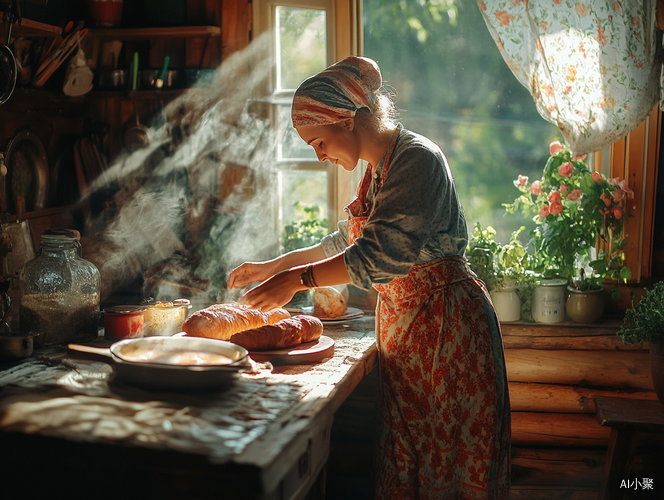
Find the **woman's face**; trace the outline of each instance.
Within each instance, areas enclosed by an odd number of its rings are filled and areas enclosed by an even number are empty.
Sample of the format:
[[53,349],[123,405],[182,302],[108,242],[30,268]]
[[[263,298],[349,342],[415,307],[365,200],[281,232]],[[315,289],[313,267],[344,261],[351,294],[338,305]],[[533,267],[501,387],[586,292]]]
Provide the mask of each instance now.
[[350,118],[343,122],[330,125],[317,125],[296,127],[297,132],[304,141],[313,147],[318,157],[319,161],[329,160],[333,163],[340,165],[346,170],[351,171],[356,167],[359,159],[359,143],[356,136],[353,132],[354,126],[354,120]]

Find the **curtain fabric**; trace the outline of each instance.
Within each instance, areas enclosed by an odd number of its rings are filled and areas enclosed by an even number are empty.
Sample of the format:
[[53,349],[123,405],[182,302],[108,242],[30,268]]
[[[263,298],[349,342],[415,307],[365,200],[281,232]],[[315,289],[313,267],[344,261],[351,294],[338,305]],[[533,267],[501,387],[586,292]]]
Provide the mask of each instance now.
[[573,153],[578,155],[604,149],[633,130],[645,119],[659,99],[661,62],[661,50],[656,38],[655,0],[477,0],[489,30],[506,62],[516,77],[531,93],[543,118],[558,126]]

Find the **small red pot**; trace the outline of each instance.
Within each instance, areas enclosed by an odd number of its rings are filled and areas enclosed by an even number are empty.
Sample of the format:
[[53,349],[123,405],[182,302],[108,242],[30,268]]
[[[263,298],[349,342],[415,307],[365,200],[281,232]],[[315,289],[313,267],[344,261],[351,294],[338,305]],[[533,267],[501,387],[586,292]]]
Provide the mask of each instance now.
[[122,16],[123,4],[123,0],[86,0],[85,5],[86,17],[89,23],[94,27],[99,27],[108,28],[120,26]]
[[126,305],[108,307],[104,309],[105,338],[115,340],[134,338],[139,338],[144,336],[144,317],[146,308],[142,306]]

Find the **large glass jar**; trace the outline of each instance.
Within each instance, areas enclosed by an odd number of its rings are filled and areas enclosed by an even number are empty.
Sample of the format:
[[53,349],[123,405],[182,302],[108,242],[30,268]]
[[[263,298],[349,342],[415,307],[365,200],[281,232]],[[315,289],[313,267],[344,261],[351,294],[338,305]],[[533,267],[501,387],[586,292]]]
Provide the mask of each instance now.
[[20,285],[21,293],[19,307],[20,328],[24,332],[42,333],[44,344],[53,344],[89,340],[97,337],[100,312],[100,290],[101,280],[99,270],[90,262],[81,257],[81,246],[75,231],[64,230],[62,234],[45,232],[41,237],[41,246],[37,253],[37,257],[27,262],[20,270]]

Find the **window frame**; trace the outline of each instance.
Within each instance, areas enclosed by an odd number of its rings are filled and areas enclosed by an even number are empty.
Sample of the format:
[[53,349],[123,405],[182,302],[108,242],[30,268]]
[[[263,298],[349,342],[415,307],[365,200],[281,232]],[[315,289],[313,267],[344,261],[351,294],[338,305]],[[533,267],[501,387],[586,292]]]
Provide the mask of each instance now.
[[[329,65],[350,55],[359,54],[361,47],[361,0],[254,0],[252,6],[252,38],[256,38],[272,30],[276,23],[275,14],[277,6],[319,9],[326,10],[327,38],[327,64]],[[325,171],[327,175],[327,183],[328,203],[327,207],[328,221],[328,228],[331,232],[336,229],[337,221],[346,217],[343,209],[351,200],[353,191],[352,186],[356,185],[365,166],[361,165],[351,173],[328,161],[322,162],[312,159],[282,159],[276,158],[274,167],[279,171],[299,170],[304,171]],[[268,93],[271,104],[277,106],[292,101],[293,91],[276,90],[276,43],[274,43],[271,55],[274,59],[273,70],[270,76]],[[269,116],[278,131],[276,107],[273,107]]]

